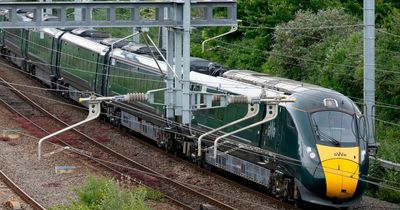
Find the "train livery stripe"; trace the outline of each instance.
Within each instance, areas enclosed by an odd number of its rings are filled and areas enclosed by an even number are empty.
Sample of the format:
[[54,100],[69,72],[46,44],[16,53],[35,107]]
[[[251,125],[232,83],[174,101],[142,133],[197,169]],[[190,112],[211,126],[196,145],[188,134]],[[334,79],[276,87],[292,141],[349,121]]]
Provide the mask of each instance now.
[[319,153],[322,166],[325,175],[326,183],[326,195],[331,198],[344,199],[351,198],[354,194],[358,183],[359,173],[359,147],[352,147],[348,148],[344,147],[334,147],[321,145],[317,144],[318,153]]

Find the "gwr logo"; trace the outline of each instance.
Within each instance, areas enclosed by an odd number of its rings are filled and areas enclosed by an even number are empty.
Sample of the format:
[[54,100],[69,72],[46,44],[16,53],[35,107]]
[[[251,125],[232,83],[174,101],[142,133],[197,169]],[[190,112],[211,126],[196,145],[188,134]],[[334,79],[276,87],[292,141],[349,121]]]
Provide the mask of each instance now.
[[346,154],[341,152],[338,152],[334,153],[334,156],[337,157],[345,157],[348,155]]

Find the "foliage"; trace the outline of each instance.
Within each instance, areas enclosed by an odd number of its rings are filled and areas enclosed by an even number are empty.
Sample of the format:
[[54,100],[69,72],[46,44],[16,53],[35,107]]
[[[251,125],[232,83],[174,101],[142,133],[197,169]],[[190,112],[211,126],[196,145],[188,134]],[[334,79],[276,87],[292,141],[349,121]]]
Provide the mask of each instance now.
[[[347,14],[342,10],[333,9],[331,10],[321,10],[316,14],[309,11],[300,11],[296,13],[295,19],[284,24],[278,25],[274,35],[274,44],[268,62],[266,72],[273,73],[278,73],[285,77],[300,80],[308,78],[325,65],[324,59],[326,58],[326,53],[333,49],[332,45],[343,39],[346,35],[355,31],[358,27],[343,28],[324,28],[334,25],[354,25],[358,23],[357,19]],[[289,30],[286,28],[299,28],[295,30]]]
[[149,209],[144,202],[147,200],[154,200],[160,202],[165,202],[164,197],[158,192],[156,192],[144,187],[140,187],[133,190],[128,189],[128,186],[125,186],[121,183],[117,183],[104,177],[89,177],[83,186],[80,188],[74,189],[79,199],[71,202],[71,205],[62,205],[53,207],[52,210],[73,210],[77,209],[82,210],[108,210],[112,209],[127,210],[135,209],[140,210],[144,210]]
[[390,189],[392,187],[399,189],[400,185],[399,186],[400,179],[400,172],[392,170],[387,170],[381,167],[378,162],[374,161],[370,162],[369,176],[369,180],[374,182],[378,182],[381,186],[379,187],[375,185],[368,185],[367,195],[379,198],[380,199],[395,203],[400,203],[400,192]]

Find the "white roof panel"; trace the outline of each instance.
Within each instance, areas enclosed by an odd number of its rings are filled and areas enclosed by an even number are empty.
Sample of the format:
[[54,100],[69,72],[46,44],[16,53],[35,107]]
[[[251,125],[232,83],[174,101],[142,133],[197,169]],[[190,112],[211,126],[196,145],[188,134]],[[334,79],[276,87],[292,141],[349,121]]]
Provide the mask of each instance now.
[[101,44],[95,41],[85,38],[69,33],[65,33],[62,37],[62,40],[75,44],[81,47],[95,52],[103,55],[106,53],[109,48],[110,47]]
[[[192,71],[190,74],[191,82],[206,85],[213,88],[229,92],[236,94],[250,97],[255,98],[259,97],[262,93],[262,88],[258,86],[229,79],[221,77],[215,77],[207,75]],[[267,97],[284,96],[283,92],[272,90],[266,90],[265,94]]]
[[130,52],[121,49],[115,48],[112,53],[112,57],[122,59],[127,61],[134,62],[147,67],[155,69],[155,71],[159,71],[159,68],[157,64],[158,63],[160,67],[164,74],[168,73],[167,72],[167,65],[165,62],[161,61],[159,61],[156,63],[152,57],[141,55]]

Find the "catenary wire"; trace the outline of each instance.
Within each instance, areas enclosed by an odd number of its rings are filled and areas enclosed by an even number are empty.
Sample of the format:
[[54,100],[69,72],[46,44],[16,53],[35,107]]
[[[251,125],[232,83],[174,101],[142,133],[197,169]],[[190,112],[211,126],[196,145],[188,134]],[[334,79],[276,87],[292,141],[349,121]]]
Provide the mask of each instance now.
[[[385,181],[387,180],[383,180],[381,181]],[[161,130],[161,129],[160,128],[160,130]]]
[[[391,104],[393,105],[375,105],[378,107],[391,108],[396,109],[400,109],[400,106],[398,106]],[[41,63],[39,64],[50,65],[46,63],[45,63]],[[159,82],[161,81],[155,80],[153,80]],[[14,58],[18,58],[18,57],[12,57]],[[356,97],[352,97],[350,98],[354,98]],[[21,58],[19,58],[19,59],[23,59]],[[239,87],[242,88],[244,87]],[[11,57],[13,56],[9,56]],[[87,93],[86,91],[85,93]]]
[[[52,49],[39,44],[27,39],[23,38],[20,36],[13,34],[10,32],[3,30],[7,33],[20,39],[30,43],[41,48],[68,56],[82,61],[98,65],[98,62],[85,59],[85,58],[80,57],[64,52]],[[62,66],[58,66],[49,64],[48,63],[36,62],[37,63],[44,65],[62,68],[67,69],[71,69],[75,70],[75,68],[71,68]],[[120,67],[109,65],[100,64],[103,66],[108,67],[112,67],[116,69],[130,72],[130,70]],[[142,72],[137,72],[137,73],[145,75],[155,76],[154,74]],[[5,56],[8,56],[4,54],[2,54]],[[32,63],[36,63],[34,62],[32,61]],[[92,73],[94,72],[90,72],[88,73]],[[150,58],[152,57],[147,57]],[[19,58],[22,59],[24,58]]]

